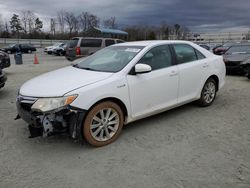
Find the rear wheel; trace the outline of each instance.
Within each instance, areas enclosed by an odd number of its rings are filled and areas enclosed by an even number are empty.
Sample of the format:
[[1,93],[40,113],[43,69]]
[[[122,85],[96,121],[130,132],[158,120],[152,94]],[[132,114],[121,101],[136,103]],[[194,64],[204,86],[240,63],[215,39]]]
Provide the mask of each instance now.
[[199,105],[203,107],[210,106],[212,104],[216,97],[216,91],[217,85],[214,79],[210,78],[211,79],[208,79],[204,85],[204,86],[201,93],[200,99],[197,101]]
[[88,143],[94,146],[100,147],[111,143],[117,139],[121,133],[124,122],[124,118],[123,113],[121,109],[116,103],[109,101],[105,102],[103,102],[96,105],[89,111],[84,122],[83,129],[83,133],[84,137]]

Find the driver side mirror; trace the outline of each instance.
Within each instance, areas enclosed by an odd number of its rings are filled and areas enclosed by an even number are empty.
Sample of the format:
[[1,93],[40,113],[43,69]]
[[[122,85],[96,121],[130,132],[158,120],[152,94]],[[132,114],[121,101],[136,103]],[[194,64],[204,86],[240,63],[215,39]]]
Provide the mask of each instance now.
[[135,67],[135,73],[137,74],[141,74],[151,72],[152,70],[151,66],[150,66],[146,64],[136,64]]

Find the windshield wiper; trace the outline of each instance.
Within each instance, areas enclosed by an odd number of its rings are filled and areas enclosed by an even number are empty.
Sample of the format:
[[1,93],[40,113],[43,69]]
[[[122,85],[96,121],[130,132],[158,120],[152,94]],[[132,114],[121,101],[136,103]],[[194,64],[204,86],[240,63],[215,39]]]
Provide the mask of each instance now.
[[95,71],[99,71],[88,67],[81,67],[77,64],[74,64],[71,66],[81,69]]

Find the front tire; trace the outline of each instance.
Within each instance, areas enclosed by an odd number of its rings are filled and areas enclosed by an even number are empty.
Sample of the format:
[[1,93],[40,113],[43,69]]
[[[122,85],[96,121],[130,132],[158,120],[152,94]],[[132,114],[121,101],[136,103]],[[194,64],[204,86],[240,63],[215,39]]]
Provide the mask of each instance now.
[[214,79],[211,78],[207,80],[203,87],[200,98],[197,102],[199,103],[197,104],[203,107],[206,107],[211,105],[215,99],[216,98],[217,86],[217,85]]
[[248,69],[248,75],[247,76],[249,80],[250,78],[250,66]]
[[90,145],[98,147],[103,146],[104,146],[113,142],[118,138],[122,130],[124,122],[124,117],[123,113],[121,109],[116,103],[109,101],[105,102],[103,102],[96,105],[89,111],[84,122],[83,127],[83,134],[85,139]]

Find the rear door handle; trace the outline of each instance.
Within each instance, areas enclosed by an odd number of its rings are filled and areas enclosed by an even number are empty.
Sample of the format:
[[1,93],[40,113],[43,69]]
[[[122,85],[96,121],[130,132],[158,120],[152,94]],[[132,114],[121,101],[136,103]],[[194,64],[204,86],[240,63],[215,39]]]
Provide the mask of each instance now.
[[173,76],[179,75],[178,74],[178,72],[176,71],[171,71],[169,75],[172,77]]

